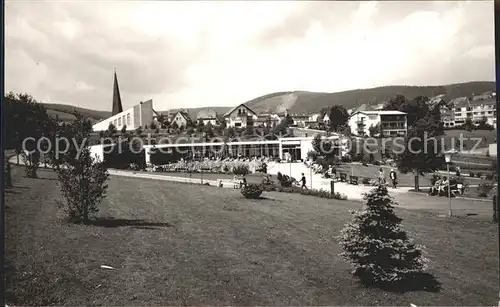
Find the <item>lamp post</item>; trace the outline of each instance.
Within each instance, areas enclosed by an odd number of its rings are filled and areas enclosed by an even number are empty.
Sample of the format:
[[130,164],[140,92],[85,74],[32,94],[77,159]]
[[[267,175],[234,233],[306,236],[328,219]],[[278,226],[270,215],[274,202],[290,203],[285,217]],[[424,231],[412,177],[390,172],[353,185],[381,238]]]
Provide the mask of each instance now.
[[449,208],[449,215],[451,218],[452,214],[452,207],[451,198],[450,179],[450,171],[449,167],[450,167],[452,155],[455,153],[452,151],[447,151],[449,152],[445,152],[445,161],[447,165],[448,186],[448,190]]
[[312,186],[312,166],[311,168],[312,164],[311,164],[310,168],[309,166],[310,174],[310,181],[311,191],[313,187]]

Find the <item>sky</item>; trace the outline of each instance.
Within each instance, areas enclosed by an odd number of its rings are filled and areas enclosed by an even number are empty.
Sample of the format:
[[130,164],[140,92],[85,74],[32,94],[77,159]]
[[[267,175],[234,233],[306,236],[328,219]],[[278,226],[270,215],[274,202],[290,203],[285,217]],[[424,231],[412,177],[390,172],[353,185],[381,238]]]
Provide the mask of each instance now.
[[5,18],[5,91],[30,93],[37,101],[68,104],[91,109],[110,111],[112,106],[113,74],[116,68],[124,109],[151,98],[156,110],[209,106],[234,106],[267,93],[296,90],[330,92],[389,85],[437,85],[473,81],[495,81],[493,1],[382,1],[345,2],[227,1],[155,1],[26,1],[6,1]]

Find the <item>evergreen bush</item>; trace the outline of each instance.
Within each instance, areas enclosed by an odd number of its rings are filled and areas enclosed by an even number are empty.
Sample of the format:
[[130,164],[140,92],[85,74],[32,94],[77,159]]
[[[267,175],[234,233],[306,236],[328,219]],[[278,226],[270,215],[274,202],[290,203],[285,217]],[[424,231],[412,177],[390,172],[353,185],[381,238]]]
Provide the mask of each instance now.
[[248,184],[248,185],[244,187],[241,189],[241,193],[246,197],[244,198],[256,199],[260,198],[260,194],[261,195],[263,191],[262,187],[256,184]]
[[427,260],[422,254],[422,247],[413,244],[401,224],[402,219],[396,216],[393,210],[394,201],[388,194],[386,186],[378,186],[365,195],[366,204],[363,210],[352,211],[353,220],[346,224],[339,237],[339,243],[345,251],[340,255],[353,265],[355,275],[359,277],[364,283],[392,283],[416,276],[423,273],[427,267]]

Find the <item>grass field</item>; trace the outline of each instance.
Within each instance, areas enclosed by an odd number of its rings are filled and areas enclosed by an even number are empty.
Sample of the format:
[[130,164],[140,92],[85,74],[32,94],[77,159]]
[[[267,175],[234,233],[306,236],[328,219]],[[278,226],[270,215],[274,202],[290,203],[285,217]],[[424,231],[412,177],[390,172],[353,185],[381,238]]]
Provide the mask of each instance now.
[[473,148],[478,141],[479,143],[478,148],[487,147],[489,146],[489,144],[495,143],[497,136],[497,130],[476,130],[472,131],[460,130],[446,130],[445,133],[446,137],[445,142],[447,144],[451,144],[450,141],[452,139],[459,140],[461,136],[464,140],[465,150],[469,150]]
[[[98,219],[90,226],[66,224],[56,203],[62,199],[52,171],[40,170],[40,179],[22,178],[22,169],[13,166],[15,188],[6,194],[6,247],[8,304],[13,305],[320,305],[457,305],[495,305],[498,298],[498,268],[497,225],[484,221],[461,219],[443,219],[430,212],[395,209],[417,244],[425,244],[430,262],[430,271],[441,284],[440,292],[420,291],[397,293],[361,286],[351,274],[349,266],[338,257],[340,249],[335,238],[350,217],[348,210],[358,208],[360,203],[321,199],[307,196],[274,192],[265,194],[263,200],[246,200],[235,190],[128,178],[112,177],[109,183],[109,195],[102,204]],[[101,265],[113,266],[114,270],[102,269]]]

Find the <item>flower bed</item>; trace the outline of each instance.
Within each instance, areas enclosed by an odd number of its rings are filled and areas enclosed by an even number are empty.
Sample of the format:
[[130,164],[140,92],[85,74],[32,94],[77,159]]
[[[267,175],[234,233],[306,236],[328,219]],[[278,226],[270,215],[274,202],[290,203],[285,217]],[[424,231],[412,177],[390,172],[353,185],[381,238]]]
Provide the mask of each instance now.
[[265,162],[260,161],[256,160],[252,161],[227,161],[207,160],[205,161],[193,161],[187,162],[185,161],[163,165],[149,165],[146,167],[146,171],[153,172],[171,172],[186,171],[196,173],[198,173],[202,171],[206,173],[231,173],[236,168],[240,166],[246,165],[249,169],[250,173],[253,173],[257,171],[266,169]]

